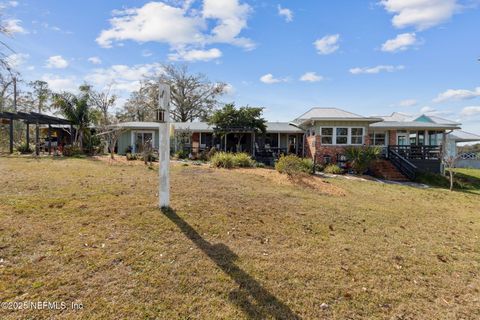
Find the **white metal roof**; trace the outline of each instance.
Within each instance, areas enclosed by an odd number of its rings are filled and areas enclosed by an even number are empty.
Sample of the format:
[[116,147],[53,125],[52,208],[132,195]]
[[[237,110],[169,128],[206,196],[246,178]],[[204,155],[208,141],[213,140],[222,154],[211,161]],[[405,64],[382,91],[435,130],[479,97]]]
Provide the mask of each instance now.
[[422,114],[418,115],[414,115],[398,112],[394,112],[388,116],[380,116],[385,121],[381,122],[375,123],[370,126],[373,128],[387,128],[410,129],[419,129],[423,128],[428,129],[440,129],[438,130],[459,129],[460,127],[460,123],[451,120],[445,119],[437,116]]
[[376,122],[384,120],[377,117],[366,117],[337,108],[328,108],[314,107],[297,118],[293,121],[297,123],[302,123],[308,121],[320,120],[341,121],[357,121]]
[[475,134],[467,132],[460,130],[456,130],[454,131],[448,135],[451,139],[456,141],[457,142],[471,142],[480,141],[480,135]]
[[[175,130],[187,130],[195,132],[214,132],[213,127],[209,125],[205,122],[173,122],[172,125]],[[303,130],[290,124],[287,122],[266,122],[267,132],[299,133],[303,133]],[[158,129],[159,124],[155,122],[126,122],[118,124],[119,127],[135,129]]]

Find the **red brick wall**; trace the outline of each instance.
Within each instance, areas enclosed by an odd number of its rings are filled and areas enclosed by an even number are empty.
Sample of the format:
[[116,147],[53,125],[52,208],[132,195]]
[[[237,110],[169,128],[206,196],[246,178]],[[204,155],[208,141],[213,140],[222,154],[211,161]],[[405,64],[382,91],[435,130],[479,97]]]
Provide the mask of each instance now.
[[[319,163],[323,163],[324,161],[324,156],[328,155],[331,157],[331,161],[335,163],[336,161],[337,163],[337,155],[345,154],[345,149],[350,146],[348,145],[339,146],[337,145],[322,145],[321,142],[321,136],[317,134],[316,139],[316,145],[315,150],[316,162]],[[370,139],[368,135],[367,135],[365,136],[364,137],[364,142],[366,145],[370,145]]]
[[391,145],[396,145],[397,143],[396,132],[397,134],[396,130],[389,130],[388,133],[389,140],[388,144]]

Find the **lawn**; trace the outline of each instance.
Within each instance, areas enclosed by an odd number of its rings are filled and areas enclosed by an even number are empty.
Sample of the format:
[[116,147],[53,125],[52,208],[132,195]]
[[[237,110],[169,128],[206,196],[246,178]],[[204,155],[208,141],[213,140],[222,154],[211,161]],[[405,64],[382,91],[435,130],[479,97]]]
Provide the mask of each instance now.
[[157,209],[157,171],[141,165],[116,164],[90,159],[62,159],[0,158],[2,185],[0,192],[0,301],[44,301],[82,304],[83,308],[78,310],[9,310],[0,308],[0,319],[52,318],[61,319],[351,319],[480,319],[480,196],[466,192],[451,192],[440,189],[422,189],[364,181],[340,179],[316,180],[314,184],[296,185],[265,169],[222,170],[199,166],[172,165],[172,210],[162,212]]

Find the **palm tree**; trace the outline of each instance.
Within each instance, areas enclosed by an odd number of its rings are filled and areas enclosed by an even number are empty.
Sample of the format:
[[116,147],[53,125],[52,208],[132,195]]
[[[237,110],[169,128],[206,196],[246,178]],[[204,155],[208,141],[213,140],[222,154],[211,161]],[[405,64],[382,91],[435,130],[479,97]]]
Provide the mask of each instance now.
[[67,120],[71,121],[76,128],[74,139],[74,144],[78,146],[83,151],[83,141],[84,133],[87,129],[91,121],[91,114],[88,91],[81,90],[80,94],[76,95],[66,92],[59,94],[55,94],[53,98],[53,106],[59,109],[60,111]]

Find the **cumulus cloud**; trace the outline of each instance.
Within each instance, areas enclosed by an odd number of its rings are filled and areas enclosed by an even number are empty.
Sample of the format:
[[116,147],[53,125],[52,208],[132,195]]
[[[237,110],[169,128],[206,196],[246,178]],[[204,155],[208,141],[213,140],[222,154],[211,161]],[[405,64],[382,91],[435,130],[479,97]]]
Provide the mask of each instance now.
[[42,80],[48,83],[50,89],[55,92],[70,91],[71,93],[71,91],[75,92],[76,91],[78,87],[78,83],[76,78],[72,76],[64,77],[63,77],[56,75],[50,74],[46,74],[42,76]]
[[88,61],[93,64],[97,65],[102,63],[101,59],[98,57],[95,56],[88,58]]
[[403,28],[411,26],[415,27],[418,30],[424,30],[440,24],[450,19],[459,7],[456,0],[383,0],[379,2],[388,12],[393,14],[392,23],[396,28]]
[[19,67],[25,63],[29,57],[29,55],[28,54],[20,53],[16,53],[9,55],[6,60],[8,64],[11,68],[15,69]]
[[268,84],[272,84],[281,82],[285,82],[288,80],[286,79],[276,78],[270,73],[263,75],[260,79],[261,82]]
[[381,72],[393,72],[403,70],[405,67],[402,65],[395,66],[391,65],[378,65],[380,66],[371,67],[367,67],[359,68],[361,67],[351,68],[349,71],[350,73],[355,75],[360,74],[377,74]]
[[286,22],[292,22],[293,20],[293,14],[292,10],[291,10],[287,8],[282,8],[281,5],[278,5],[277,10],[278,8],[278,15],[284,18]]
[[417,44],[416,34],[414,33],[405,33],[397,35],[394,39],[387,40],[382,46],[381,50],[385,52],[395,52],[407,50],[408,48]]
[[480,106],[467,106],[462,109],[461,114],[463,116],[473,116],[480,115]]
[[55,55],[57,56],[52,56],[47,59],[46,63],[46,67],[48,68],[52,68],[63,69],[69,66],[68,62],[60,55]]
[[327,55],[332,53],[338,50],[339,48],[338,42],[340,37],[339,33],[334,35],[327,35],[315,41],[314,44],[318,54],[323,55]]
[[188,62],[197,61],[207,61],[220,58],[222,56],[222,52],[217,48],[213,48],[208,50],[180,50],[177,52],[169,55],[169,60],[176,61],[190,61]]
[[317,82],[323,80],[323,77],[319,75],[318,75],[314,72],[307,72],[300,77],[300,81],[309,82]]
[[240,36],[241,31],[247,27],[247,21],[252,8],[248,5],[237,0],[204,0],[200,10],[190,8],[192,1],[186,1],[182,7],[175,6],[160,2],[148,2],[141,7],[122,10],[117,10],[113,12],[114,17],[110,19],[110,28],[102,30],[96,41],[101,47],[110,47],[115,43],[127,40],[131,40],[139,42],[158,42],[170,44],[171,50],[189,52],[196,50],[206,52],[204,46],[216,43],[226,43],[242,47],[248,50],[253,49],[255,45],[251,40]]
[[139,89],[141,80],[145,77],[150,77],[158,74],[162,72],[162,68],[160,64],[156,63],[151,64],[141,64],[132,66],[124,65],[114,65],[108,68],[100,68],[94,69],[92,73],[86,76],[85,80],[89,83],[101,88],[113,84],[114,89],[122,91],[132,92]]
[[411,107],[417,105],[417,101],[414,99],[407,99],[400,101],[398,104],[398,106],[403,107]]
[[443,102],[451,100],[465,100],[472,99],[478,97],[480,97],[480,87],[478,87],[473,90],[461,89],[449,89],[438,95],[433,101],[439,103],[439,102]]
[[7,32],[7,33],[14,34],[18,33],[19,34],[24,34],[28,33],[26,29],[21,26],[22,21],[18,19],[8,19],[4,21],[4,27]]

